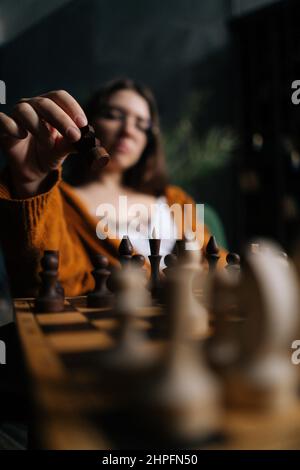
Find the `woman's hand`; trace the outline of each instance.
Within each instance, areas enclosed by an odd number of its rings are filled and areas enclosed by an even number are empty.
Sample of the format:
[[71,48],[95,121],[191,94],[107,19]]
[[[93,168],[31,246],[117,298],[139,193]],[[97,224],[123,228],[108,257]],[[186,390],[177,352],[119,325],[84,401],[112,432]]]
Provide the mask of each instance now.
[[11,117],[0,112],[0,146],[7,155],[14,195],[21,198],[33,196],[43,190],[43,183],[50,172],[60,166],[68,154],[74,150],[73,144],[81,138],[80,128],[87,125],[87,119],[83,110],[74,98],[64,90],[49,92],[37,97],[22,99],[14,108]]

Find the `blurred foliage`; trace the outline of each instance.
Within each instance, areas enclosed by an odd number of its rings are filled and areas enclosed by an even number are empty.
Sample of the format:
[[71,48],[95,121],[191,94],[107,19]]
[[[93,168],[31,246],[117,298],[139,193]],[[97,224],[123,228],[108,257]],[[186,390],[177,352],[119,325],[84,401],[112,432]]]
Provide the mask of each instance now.
[[205,108],[207,101],[207,96],[200,93],[192,93],[189,98],[184,109],[182,116],[177,125],[171,129],[164,129],[163,136],[168,168],[172,182],[186,188],[195,186],[200,179],[208,177],[215,171],[223,167],[229,163],[237,144],[237,139],[232,130],[227,128],[215,127],[210,128],[204,135],[199,135],[199,123],[201,119],[205,119]]

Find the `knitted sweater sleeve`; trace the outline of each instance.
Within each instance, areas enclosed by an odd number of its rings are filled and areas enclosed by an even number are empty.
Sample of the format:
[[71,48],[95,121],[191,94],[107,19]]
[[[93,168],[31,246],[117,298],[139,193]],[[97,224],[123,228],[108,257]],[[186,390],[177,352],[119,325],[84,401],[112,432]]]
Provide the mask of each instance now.
[[56,170],[49,175],[46,190],[41,194],[23,199],[14,198],[10,190],[9,172],[5,168],[0,175],[0,238],[11,289],[14,296],[28,296],[35,295],[39,281],[40,261],[44,250],[59,250],[60,256],[60,262],[59,277],[67,295],[77,295],[91,287],[90,273],[92,266],[83,244],[71,219],[66,217],[63,198],[60,190],[61,172]]

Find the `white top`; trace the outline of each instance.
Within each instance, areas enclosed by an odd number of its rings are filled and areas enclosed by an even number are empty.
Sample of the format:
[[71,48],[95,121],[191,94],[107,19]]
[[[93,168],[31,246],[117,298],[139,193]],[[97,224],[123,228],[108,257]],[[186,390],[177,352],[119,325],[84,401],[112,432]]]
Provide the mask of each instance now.
[[[150,255],[149,238],[158,238],[161,240],[160,251],[162,258],[160,266],[162,270],[165,266],[163,259],[166,255],[172,252],[178,233],[175,221],[171,213],[165,196],[157,197],[155,204],[155,209],[153,212],[148,224],[141,225],[139,230],[140,236],[138,236],[134,231],[133,233],[129,230],[119,228],[119,234],[120,238],[127,234],[135,250],[146,258]],[[152,235],[154,231],[155,236]]]
[[[128,214],[121,223],[117,223],[117,238],[121,239],[124,235],[128,236],[136,252],[141,253],[146,259],[150,254],[149,238],[158,238],[161,240],[160,251],[162,258],[160,266],[162,270],[165,266],[163,259],[166,255],[172,252],[175,243],[178,236],[178,230],[165,196],[162,196],[157,198],[147,213],[139,217],[139,226],[138,233],[136,230],[132,230],[135,226],[127,222],[131,220],[133,215]],[[76,188],[76,191],[86,204],[89,207],[84,193]],[[89,208],[90,213],[95,217],[94,208]],[[112,226],[114,226],[115,219],[112,219]],[[110,221],[107,217],[106,221]]]

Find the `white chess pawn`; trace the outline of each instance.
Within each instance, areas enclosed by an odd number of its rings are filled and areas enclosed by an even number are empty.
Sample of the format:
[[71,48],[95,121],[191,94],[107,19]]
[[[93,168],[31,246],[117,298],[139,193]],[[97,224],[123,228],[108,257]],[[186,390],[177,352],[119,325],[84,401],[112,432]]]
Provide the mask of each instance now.
[[209,371],[202,359],[203,355],[202,350],[199,351],[199,345],[193,340],[191,330],[193,326],[191,306],[190,301],[187,297],[191,282],[189,270],[194,273],[194,254],[188,253],[184,265],[187,269],[179,270],[174,270],[167,280],[169,290],[166,302],[166,313],[169,323],[169,340],[163,363],[158,374],[149,381],[141,401],[145,416],[145,420],[149,420],[150,426],[171,442],[191,443],[202,442],[219,432],[221,419],[220,386],[214,375]]
[[[204,304],[196,299],[194,291],[194,284],[196,277],[202,286],[203,274],[203,269],[201,265],[201,258],[202,254],[197,241],[185,241],[185,250],[181,250],[176,268],[174,270],[174,275],[178,277],[181,281],[178,281],[177,292],[174,293],[175,298],[175,302],[179,304],[179,308],[186,310],[186,319],[190,324],[190,330],[191,336],[196,338],[205,337],[208,333],[209,326],[208,319],[208,312]],[[198,282],[197,288],[201,287]]]
[[227,369],[233,367],[238,362],[240,355],[240,351],[239,330],[242,319],[237,304],[237,290],[239,286],[240,273],[232,273],[228,270],[224,269],[214,273],[214,275],[207,278],[207,282],[204,291],[205,297],[204,301],[209,307],[212,317],[212,326],[213,334],[209,336],[206,349],[209,362],[216,370],[223,375],[227,372]]

